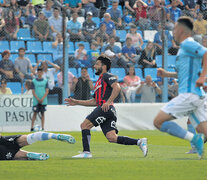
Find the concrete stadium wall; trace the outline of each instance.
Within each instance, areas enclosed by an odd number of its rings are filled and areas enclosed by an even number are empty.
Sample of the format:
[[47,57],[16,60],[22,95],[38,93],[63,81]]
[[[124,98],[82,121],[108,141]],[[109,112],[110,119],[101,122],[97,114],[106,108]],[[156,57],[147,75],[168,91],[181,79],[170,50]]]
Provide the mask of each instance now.
[[[136,103],[138,104],[115,104],[117,112],[118,121],[117,122],[117,126],[119,130],[154,130],[155,128],[153,125],[153,119],[163,105],[162,103],[149,103],[143,104]],[[45,118],[45,131],[80,131],[80,124],[85,118],[95,107],[72,106],[56,105],[48,105]],[[31,119],[31,115],[27,118],[15,119],[18,115],[11,115],[5,119],[2,113],[4,108],[1,108],[0,115],[1,115],[0,132],[29,132],[30,130]],[[23,112],[22,115],[31,114],[31,107],[24,107],[19,110],[17,109],[21,107],[10,107],[10,111],[19,114],[21,114],[17,112]],[[183,127],[186,128],[186,124],[187,118],[181,119],[175,121]],[[99,127],[91,129],[95,131],[100,129]],[[40,124],[40,120],[38,118],[37,123]],[[29,111],[29,113],[24,113],[24,111]]]

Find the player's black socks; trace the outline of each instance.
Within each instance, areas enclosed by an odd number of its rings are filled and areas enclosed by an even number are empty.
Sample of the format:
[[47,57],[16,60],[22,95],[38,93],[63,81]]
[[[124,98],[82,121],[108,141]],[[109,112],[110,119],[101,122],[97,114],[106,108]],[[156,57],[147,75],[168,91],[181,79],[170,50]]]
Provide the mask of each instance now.
[[131,145],[137,145],[138,139],[135,139],[124,136],[118,136],[117,141],[118,144]]
[[83,151],[86,151],[90,152],[90,141],[91,137],[90,130],[86,129],[85,129],[83,130],[82,131],[82,139],[83,147]]

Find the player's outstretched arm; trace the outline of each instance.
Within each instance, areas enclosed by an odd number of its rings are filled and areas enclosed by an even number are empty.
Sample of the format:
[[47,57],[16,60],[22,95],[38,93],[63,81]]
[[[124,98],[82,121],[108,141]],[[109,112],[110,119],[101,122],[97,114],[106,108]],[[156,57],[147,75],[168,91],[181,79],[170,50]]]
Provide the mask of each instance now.
[[169,72],[162,68],[158,68],[157,71],[157,76],[164,78],[165,77],[170,77],[177,78],[177,72]]
[[71,98],[67,98],[64,100],[66,105],[69,106],[79,105],[86,106],[95,106],[96,104],[96,100],[93,98],[89,100],[77,100],[70,97]]
[[203,57],[203,61],[202,62],[203,66],[202,67],[202,71],[199,78],[196,82],[196,86],[201,87],[199,86],[203,86],[206,81],[207,69],[207,52],[206,52]]

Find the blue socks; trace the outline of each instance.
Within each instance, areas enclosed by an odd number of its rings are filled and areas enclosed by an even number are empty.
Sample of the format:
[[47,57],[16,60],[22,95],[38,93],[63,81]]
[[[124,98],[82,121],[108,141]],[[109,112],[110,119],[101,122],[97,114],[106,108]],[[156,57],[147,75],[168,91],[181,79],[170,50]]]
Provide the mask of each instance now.
[[51,139],[57,139],[58,134],[43,132],[37,132],[27,135],[27,140],[28,144],[32,144],[38,141],[43,141]]
[[[193,133],[195,136],[196,132],[196,131],[192,124],[187,124],[187,128],[189,132]],[[195,147],[193,143],[191,143],[191,147],[194,148]]]
[[174,122],[168,121],[167,121],[163,123],[160,129],[160,131],[165,132],[169,134],[180,138],[185,139],[186,135],[187,135],[187,131],[186,130],[182,128]]

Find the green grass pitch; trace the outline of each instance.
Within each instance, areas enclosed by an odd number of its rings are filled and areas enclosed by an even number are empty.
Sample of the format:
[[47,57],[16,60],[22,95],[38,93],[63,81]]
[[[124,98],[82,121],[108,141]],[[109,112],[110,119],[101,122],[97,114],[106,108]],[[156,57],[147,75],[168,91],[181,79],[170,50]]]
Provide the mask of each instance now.
[[[188,142],[157,131],[120,131],[119,135],[123,135],[137,138],[148,137],[148,146],[149,150],[148,155],[145,159],[140,149],[135,146],[127,146],[107,143],[107,141],[101,132],[92,131],[91,148],[93,155],[93,159],[72,159],[71,156],[75,155],[82,150],[81,137],[81,132],[69,132],[76,138],[77,143],[73,145],[53,140],[42,142],[38,142],[24,148],[26,150],[36,152],[47,152],[51,157],[46,161],[0,161],[0,180],[31,180],[35,179],[42,180],[49,180],[53,179],[62,180],[82,180],[94,179],[101,180],[130,180],[163,180],[186,180],[207,180],[207,156],[206,154],[202,160],[198,160],[197,154],[184,154],[191,148]],[[16,133],[3,133],[3,135],[10,135]]]

